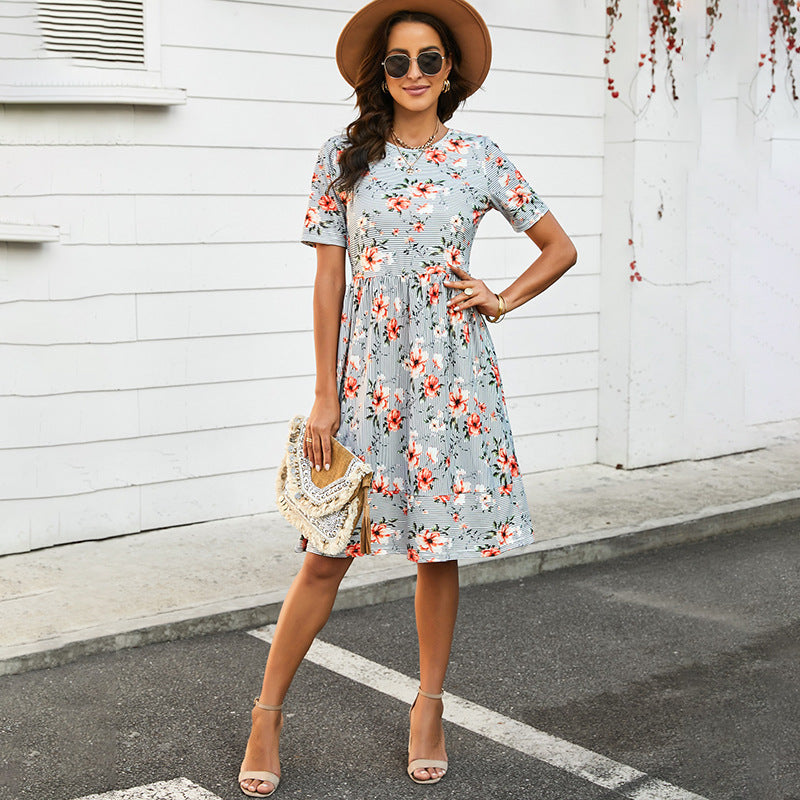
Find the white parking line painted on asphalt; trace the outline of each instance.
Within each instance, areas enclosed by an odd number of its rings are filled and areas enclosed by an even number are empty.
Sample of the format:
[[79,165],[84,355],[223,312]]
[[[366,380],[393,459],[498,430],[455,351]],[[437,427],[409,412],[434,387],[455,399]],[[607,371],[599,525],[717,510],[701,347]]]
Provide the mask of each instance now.
[[[480,705],[446,692],[445,696],[444,719],[466,729],[549,764],[601,787],[612,790],[630,800],[703,800],[707,799],[577,745],[502,715]],[[417,691],[418,681],[389,668],[334,645],[315,639],[306,656],[309,661],[408,704],[412,703]],[[249,631],[252,636],[271,643],[275,625],[269,625]]]
[[115,790],[100,794],[93,794],[75,800],[221,800],[218,796],[199,786],[184,777],[168,780],[122,790]]

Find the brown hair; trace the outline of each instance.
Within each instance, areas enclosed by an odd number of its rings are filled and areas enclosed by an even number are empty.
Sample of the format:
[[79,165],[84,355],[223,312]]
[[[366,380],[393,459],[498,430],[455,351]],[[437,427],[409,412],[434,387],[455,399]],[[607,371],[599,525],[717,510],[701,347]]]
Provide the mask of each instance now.
[[392,96],[383,90],[384,72],[382,64],[385,57],[390,30],[396,23],[408,21],[427,24],[437,32],[443,44],[446,57],[450,57],[452,65],[449,75],[450,91],[439,95],[437,112],[440,120],[446,122],[475,87],[460,74],[461,51],[449,28],[435,16],[421,12],[400,11],[388,18],[383,26],[378,28],[368,45],[360,65],[354,89],[360,115],[346,127],[347,142],[339,157],[340,175],[332,184],[336,192],[351,192],[372,163],[385,157],[385,147],[392,125],[394,106]]

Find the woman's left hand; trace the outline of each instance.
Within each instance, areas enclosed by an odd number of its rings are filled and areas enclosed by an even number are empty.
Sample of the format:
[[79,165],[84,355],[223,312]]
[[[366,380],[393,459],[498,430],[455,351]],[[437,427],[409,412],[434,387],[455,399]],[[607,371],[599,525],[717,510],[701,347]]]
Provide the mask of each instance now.
[[[452,270],[461,280],[446,280],[442,283],[449,288],[461,289],[461,292],[447,301],[448,308],[463,309],[473,307],[482,314],[494,317],[499,311],[499,305],[497,297],[482,280],[473,278],[465,271],[457,266],[451,266]],[[469,286],[472,290],[472,295],[466,295],[463,290]]]

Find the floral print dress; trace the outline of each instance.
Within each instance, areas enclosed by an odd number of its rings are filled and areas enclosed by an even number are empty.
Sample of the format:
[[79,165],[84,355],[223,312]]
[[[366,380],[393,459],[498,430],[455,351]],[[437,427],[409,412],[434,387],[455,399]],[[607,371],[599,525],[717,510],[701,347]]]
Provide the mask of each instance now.
[[[385,158],[375,162],[350,196],[329,190],[330,181],[338,175],[338,156],[347,141],[342,135],[332,136],[319,150],[301,242],[331,244],[347,247],[352,277],[344,296],[337,356],[337,381],[340,404],[340,425],[335,438],[373,467],[370,497],[372,554],[400,553],[416,563],[492,556],[534,541],[531,518],[515,452],[496,355],[486,319],[473,308],[454,311],[444,304],[459,291],[442,285],[444,280],[460,280],[450,269],[455,265],[469,272],[470,249],[482,217],[493,208],[499,210],[517,233],[526,230],[549,210],[507,156],[490,138],[453,129],[428,148],[410,173],[396,146],[387,144]],[[343,556],[362,556],[357,528]],[[302,536],[296,550],[318,552]],[[409,163],[420,151],[404,150]]]

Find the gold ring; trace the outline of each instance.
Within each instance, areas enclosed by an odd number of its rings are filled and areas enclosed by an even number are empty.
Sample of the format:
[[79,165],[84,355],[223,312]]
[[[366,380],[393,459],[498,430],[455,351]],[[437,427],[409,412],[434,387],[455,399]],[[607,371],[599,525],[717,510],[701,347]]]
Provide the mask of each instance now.
[[473,295],[475,290],[471,287],[466,287],[463,291],[465,295],[469,296],[468,297]]
[[311,437],[306,437],[306,441],[313,441],[313,438]]

